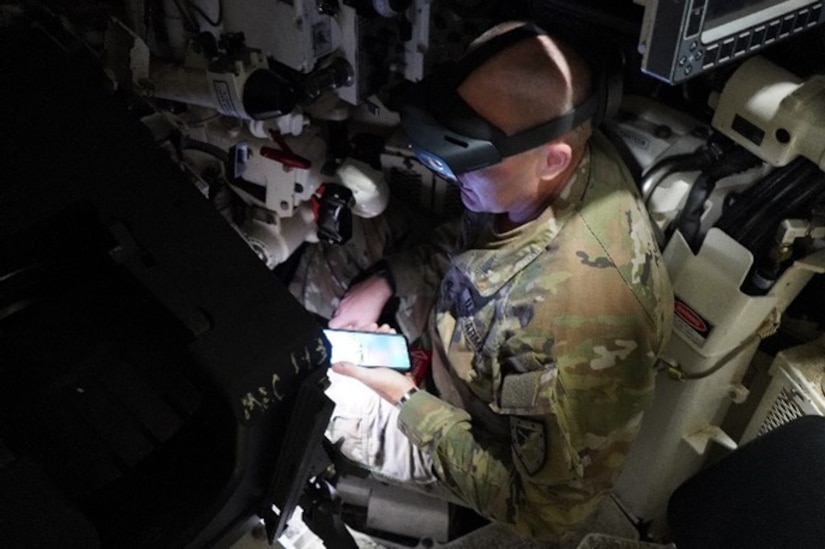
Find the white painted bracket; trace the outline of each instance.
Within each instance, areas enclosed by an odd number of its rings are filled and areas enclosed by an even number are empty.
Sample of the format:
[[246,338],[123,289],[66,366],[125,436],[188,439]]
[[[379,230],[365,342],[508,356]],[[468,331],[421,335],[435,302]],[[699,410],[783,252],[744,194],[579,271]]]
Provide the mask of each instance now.
[[707,425],[694,432],[684,436],[683,439],[697,454],[701,455],[705,454],[709,442],[712,441],[730,450],[735,450],[738,444],[726,433],[720,427],[713,425]]
[[732,383],[729,388],[729,395],[733,403],[740,404],[745,402],[749,395],[749,389],[740,383]]

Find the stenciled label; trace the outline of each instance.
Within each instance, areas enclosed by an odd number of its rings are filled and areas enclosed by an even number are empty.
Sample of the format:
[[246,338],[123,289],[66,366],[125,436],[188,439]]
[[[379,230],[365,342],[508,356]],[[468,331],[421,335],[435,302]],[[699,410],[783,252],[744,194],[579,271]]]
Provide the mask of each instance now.
[[220,80],[216,80],[213,82],[214,96],[219,104],[219,109],[222,114],[238,116],[239,114],[234,104],[231,91],[228,83]]

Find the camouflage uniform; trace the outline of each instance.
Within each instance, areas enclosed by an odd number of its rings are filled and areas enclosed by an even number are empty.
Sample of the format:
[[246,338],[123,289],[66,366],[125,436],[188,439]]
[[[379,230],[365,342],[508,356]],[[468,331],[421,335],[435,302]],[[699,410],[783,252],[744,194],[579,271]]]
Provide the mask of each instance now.
[[[495,234],[492,214],[466,214],[461,224],[444,226],[430,244],[387,257],[402,303],[401,312],[416,316],[429,309],[428,331],[423,339],[433,348],[433,389],[416,393],[397,415],[386,411],[384,420],[348,418],[361,430],[353,436],[361,447],[352,454],[384,478],[402,482],[398,475],[381,475],[390,455],[416,463],[394,471],[411,470],[411,483],[428,483],[415,468],[424,463],[440,484],[436,492],[448,491],[453,497],[493,520],[512,525],[517,532],[536,539],[555,538],[590,516],[618,474],[653,392],[654,362],[670,331],[673,294],[646,215],[627,170],[611,147],[598,133],[561,196],[537,219],[505,234]],[[320,281],[330,264],[319,262],[317,249],[310,257],[320,271],[302,270],[306,278]],[[384,444],[408,445],[404,437],[386,436],[380,430],[395,430],[397,426],[415,446],[385,450]],[[329,432],[336,439],[356,428],[336,426],[333,420]],[[329,304],[335,290],[314,294]],[[350,388],[340,391],[342,400],[356,392]],[[373,402],[365,409],[383,409]],[[337,251],[360,259],[356,253]]]
[[[288,285],[289,291],[311,312],[325,318],[330,318],[353,279],[390,254],[407,249],[426,238],[432,231],[431,220],[404,205],[392,201],[382,216],[366,219],[357,217],[353,219],[353,235],[345,245],[318,243],[307,247],[303,252],[295,272]],[[439,281],[436,279],[425,284],[421,282],[416,289],[399,298],[396,319],[401,330],[412,342],[419,337],[425,325]]]
[[[555,537],[587,518],[610,488],[639,429],[642,414],[652,398],[655,356],[663,347],[671,325],[672,291],[646,215],[624,165],[603,137],[596,135],[576,172],[559,199],[537,219],[505,234],[495,234],[492,215],[467,215],[430,317],[429,334],[433,348],[434,394],[419,392],[400,410],[399,427],[413,443],[431,455],[436,476],[461,500],[491,519],[512,525],[519,533],[538,539]],[[443,264],[425,268],[425,259],[434,255],[420,249],[418,254],[388,258],[401,296],[418,288],[421,280],[440,276]]]

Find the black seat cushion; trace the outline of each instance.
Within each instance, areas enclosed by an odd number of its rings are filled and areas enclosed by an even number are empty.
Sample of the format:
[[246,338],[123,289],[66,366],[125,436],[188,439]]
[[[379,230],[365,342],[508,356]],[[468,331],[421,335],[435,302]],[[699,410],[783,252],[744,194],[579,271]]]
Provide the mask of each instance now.
[[818,416],[804,416],[783,425],[743,446],[683,483],[673,494],[668,505],[668,520],[672,535],[679,549],[787,548],[800,549],[825,547],[825,418]]

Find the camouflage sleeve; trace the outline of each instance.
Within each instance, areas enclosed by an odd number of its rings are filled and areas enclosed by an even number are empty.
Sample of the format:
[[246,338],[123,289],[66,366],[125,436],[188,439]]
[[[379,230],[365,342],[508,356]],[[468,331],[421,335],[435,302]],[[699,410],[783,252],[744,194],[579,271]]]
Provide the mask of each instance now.
[[[510,441],[494,438],[474,426],[468,413],[420,390],[403,408],[399,417],[399,426],[415,444],[430,451],[433,458],[435,473],[445,486],[463,503],[489,519],[509,525],[526,537],[537,539],[556,539],[582,521],[580,504],[589,504],[595,501],[590,491],[577,485],[577,473],[568,468],[569,458],[560,432],[552,427],[545,432],[536,431],[535,426],[542,425],[542,418],[531,418],[525,423],[527,436],[550,446],[552,464],[541,479],[533,478],[516,465]],[[555,421],[546,421],[548,426],[556,425]],[[591,505],[587,505],[586,515],[591,511]],[[520,418],[514,418],[517,426]]]
[[[554,314],[550,311],[536,312],[553,316],[553,333],[528,330],[508,340],[501,350],[502,369],[511,371],[504,375],[496,411],[510,417],[512,458],[519,477],[514,517],[509,517],[519,531],[532,536],[549,528],[558,533],[572,528],[586,519],[613,485],[640,427],[643,414],[653,398],[655,350],[659,345],[657,330],[627,290],[623,299],[612,293],[613,313],[606,313],[599,290],[591,289],[591,297],[577,296],[579,303],[576,314]],[[539,320],[534,326],[547,325]]]
[[397,296],[413,296],[419,294],[430,296],[435,295],[442,277],[449,265],[449,259],[455,247],[461,223],[458,219],[446,223],[437,228],[427,242],[389,256],[384,259],[392,274]]
[[515,478],[513,465],[507,444],[482,436],[480,431],[474,430],[470,415],[465,411],[449,404],[425,391],[419,391],[403,406],[398,420],[400,429],[419,447],[430,450],[433,460],[436,475],[458,498],[484,515],[497,520],[512,515],[510,507],[512,501],[511,492]]
[[387,256],[384,260],[384,264],[389,270],[392,278],[395,296],[399,298],[398,307],[395,319],[402,332],[412,341],[417,341],[422,336],[426,337],[426,324],[435,301],[442,276],[448,268],[451,256],[455,251],[462,223],[457,219],[437,227],[428,241]]
[[468,413],[428,394],[417,395],[400,411],[399,426],[415,444],[432,452],[436,475],[462,500],[486,517],[510,525],[521,534],[533,538],[554,538],[574,528],[589,516],[612,485],[640,425],[642,413],[651,399],[653,384],[653,352],[657,336],[630,300],[627,309],[611,318],[604,315],[571,315],[553,319],[562,325],[554,335],[528,329],[506,340],[501,348],[502,369],[512,372],[504,376],[497,401],[490,406],[510,420],[510,438],[494,438],[475,426]]

